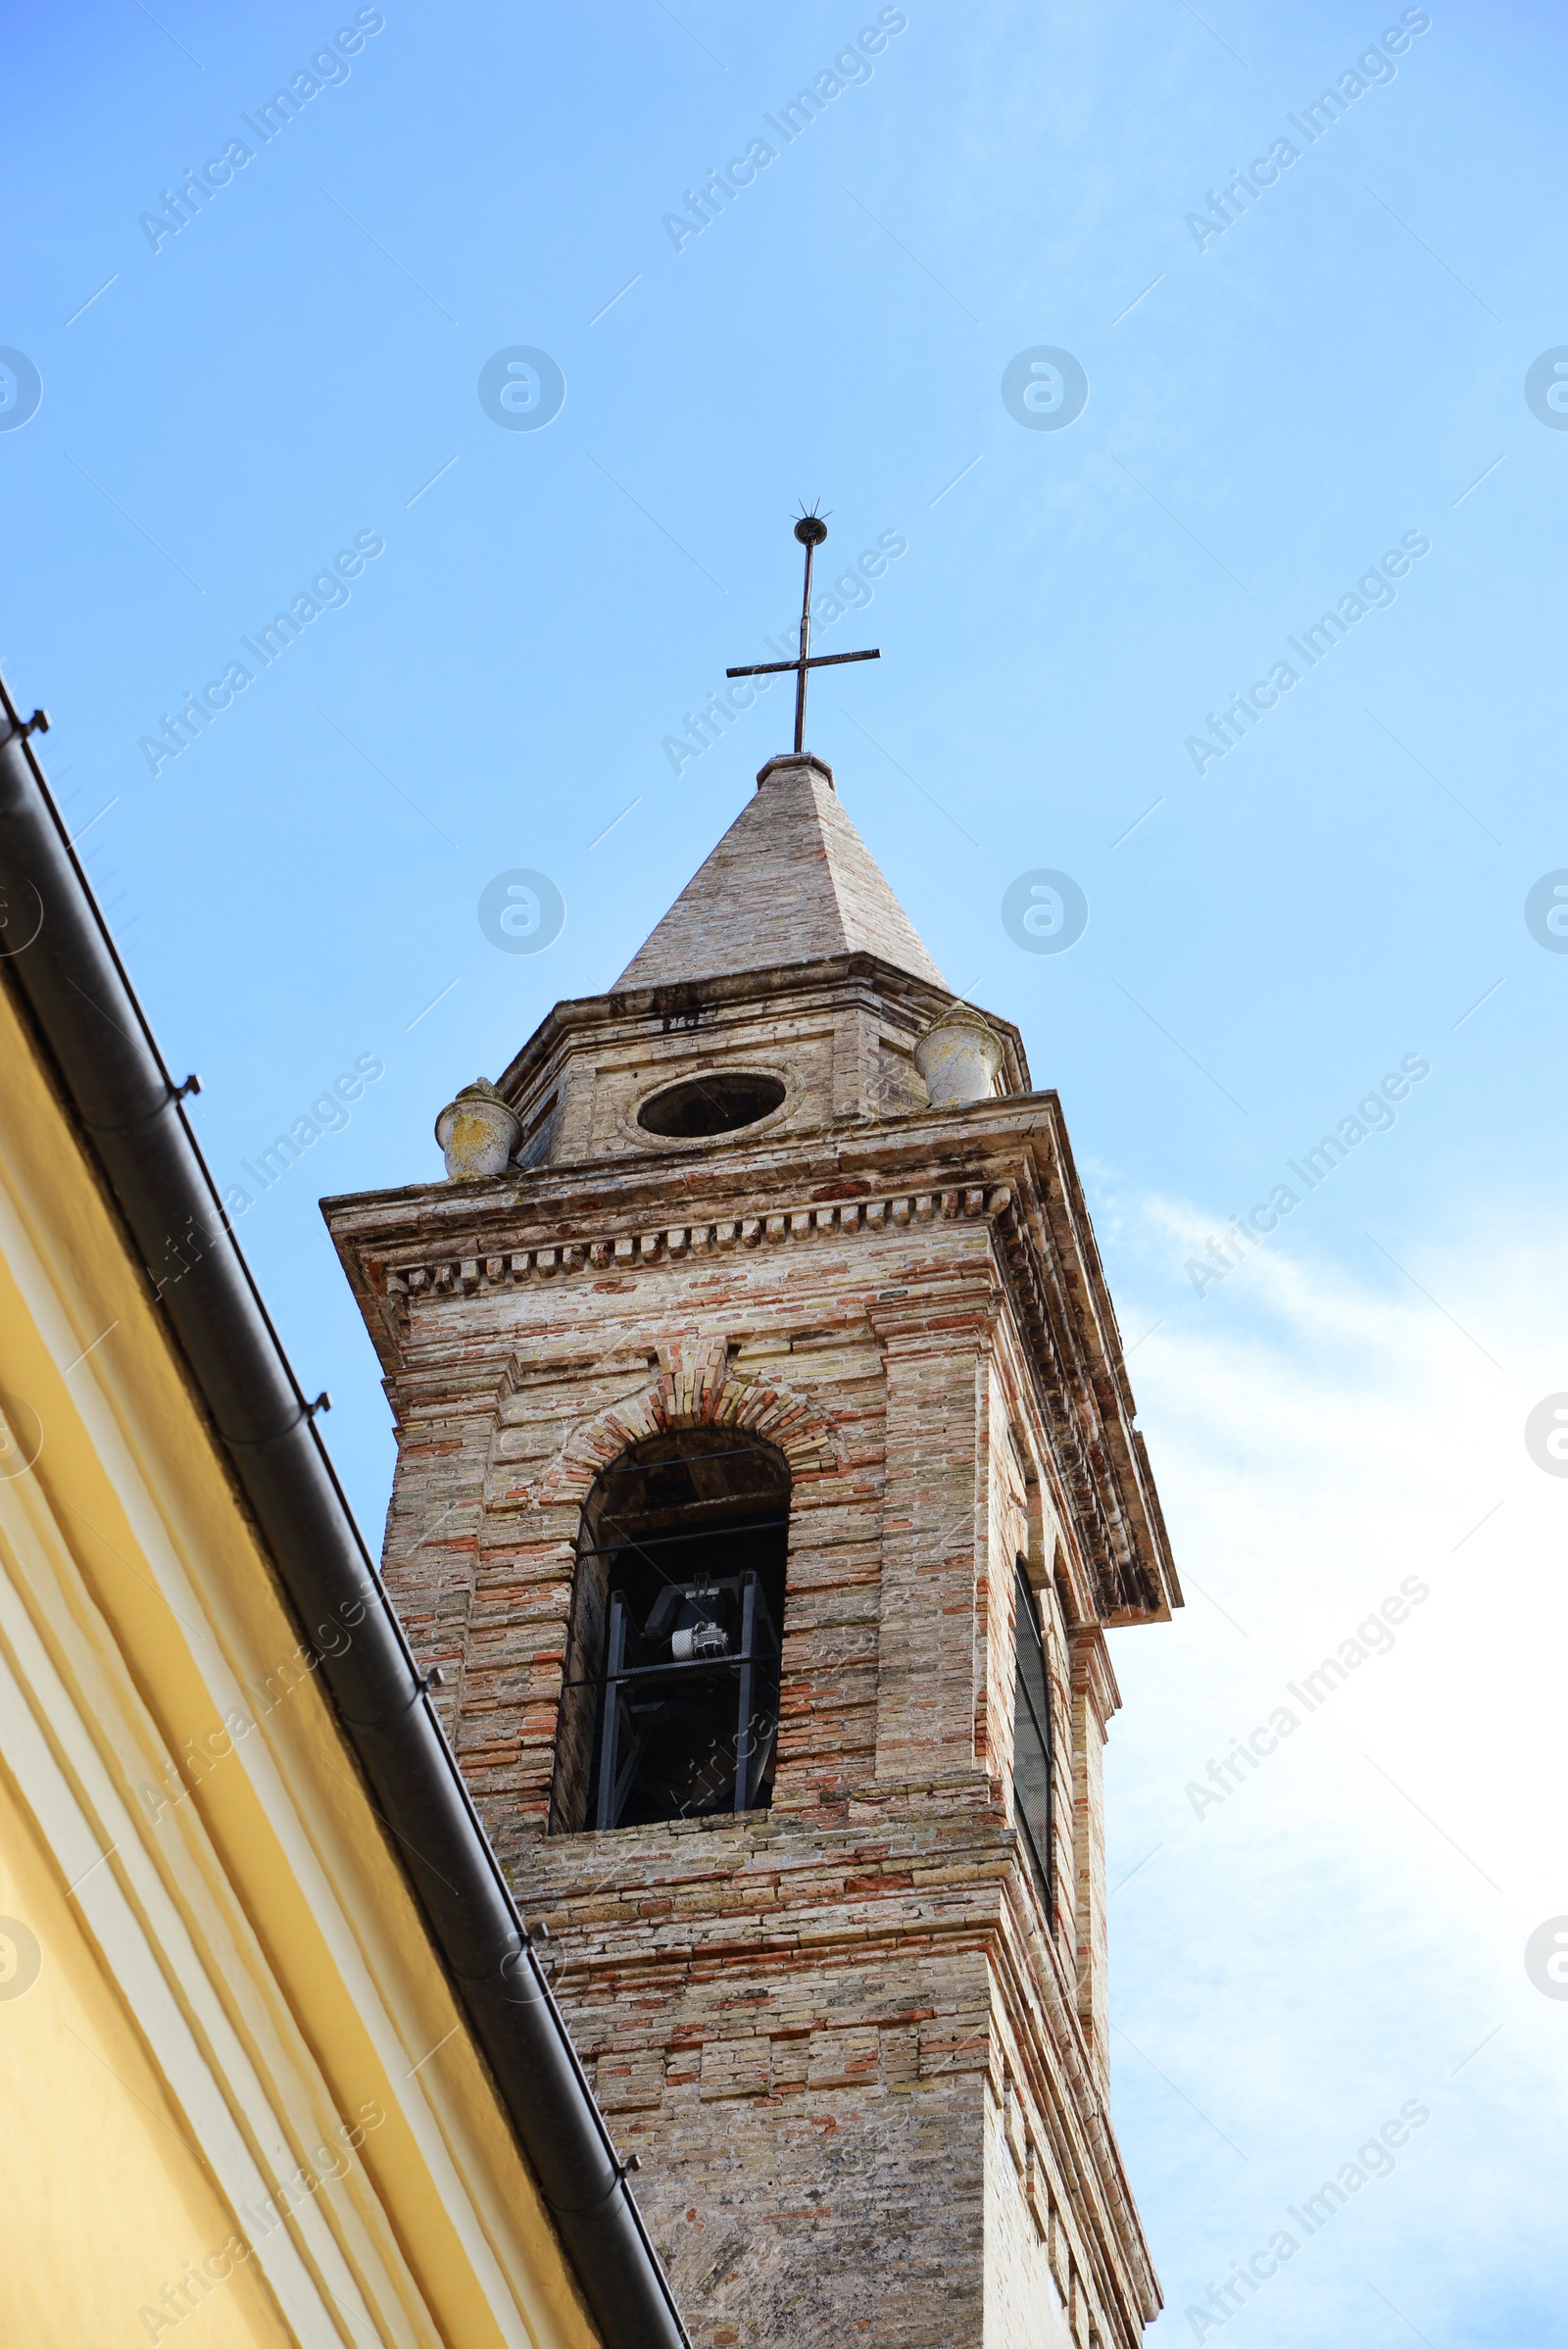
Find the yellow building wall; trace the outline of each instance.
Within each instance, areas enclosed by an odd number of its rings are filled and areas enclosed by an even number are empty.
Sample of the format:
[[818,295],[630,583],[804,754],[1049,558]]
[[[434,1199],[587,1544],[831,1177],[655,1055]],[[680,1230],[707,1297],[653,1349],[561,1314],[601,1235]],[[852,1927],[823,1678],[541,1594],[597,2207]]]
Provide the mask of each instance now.
[[0,2293],[8,2338],[20,2342],[93,2344],[169,2337],[200,2310],[200,2325],[188,2337],[215,2349],[287,2344],[292,2338],[252,2261],[234,2261],[237,2232],[151,2061],[67,1893],[9,1786],[0,1786]]
[[[0,2297],[7,2338],[44,2349],[112,2349],[121,2342],[347,2343],[589,2349],[598,2337],[395,1855],[161,1320],[143,1272],[4,989],[0,988]],[[179,2298],[187,2267],[223,2266],[231,2236],[249,2255]]]

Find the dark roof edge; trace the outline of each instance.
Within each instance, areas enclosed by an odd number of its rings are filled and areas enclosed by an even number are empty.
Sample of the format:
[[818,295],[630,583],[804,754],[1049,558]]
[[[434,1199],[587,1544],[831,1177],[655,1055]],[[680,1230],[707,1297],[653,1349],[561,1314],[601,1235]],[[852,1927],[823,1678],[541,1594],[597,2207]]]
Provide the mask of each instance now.
[[76,1111],[302,1625],[351,1622],[355,1636],[339,1653],[322,1652],[319,1668],[406,1870],[608,2349],[691,2349],[687,2332],[559,2010],[189,1125],[4,684],[0,680],[0,887],[26,941],[0,959]]

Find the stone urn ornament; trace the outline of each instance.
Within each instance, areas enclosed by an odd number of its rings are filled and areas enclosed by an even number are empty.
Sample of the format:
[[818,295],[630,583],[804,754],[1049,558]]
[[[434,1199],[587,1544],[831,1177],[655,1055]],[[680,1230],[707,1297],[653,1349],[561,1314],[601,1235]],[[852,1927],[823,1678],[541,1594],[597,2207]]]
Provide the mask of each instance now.
[[990,1099],[1003,1062],[1003,1045],[994,1031],[980,1014],[961,1003],[942,1014],[918,1041],[913,1050],[913,1060],[926,1086],[933,1107]]
[[493,1085],[481,1078],[463,1088],[435,1120],[435,1137],[444,1153],[448,1180],[463,1181],[497,1177],[505,1173],[521,1135],[520,1121]]

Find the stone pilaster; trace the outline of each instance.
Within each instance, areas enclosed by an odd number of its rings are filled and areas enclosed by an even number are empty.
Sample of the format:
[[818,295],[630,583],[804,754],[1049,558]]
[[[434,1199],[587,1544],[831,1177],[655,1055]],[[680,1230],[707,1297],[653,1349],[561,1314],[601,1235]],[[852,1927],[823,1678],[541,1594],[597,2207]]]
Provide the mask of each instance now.
[[1102,1753],[1109,1716],[1118,1701],[1102,1636],[1094,1626],[1080,1630],[1072,1639],[1072,1795],[1074,1869],[1074,1915],[1079,2017],[1102,2092],[1108,2093],[1109,2060]]
[[887,1789],[977,1778],[975,1727],[982,1687],[984,1624],[977,1616],[978,1592],[990,1569],[986,1389],[988,1338],[996,1305],[983,1280],[898,1297],[878,1296],[870,1316],[881,1345],[885,1378],[887,1491],[882,1531],[877,1683],[876,1781]]

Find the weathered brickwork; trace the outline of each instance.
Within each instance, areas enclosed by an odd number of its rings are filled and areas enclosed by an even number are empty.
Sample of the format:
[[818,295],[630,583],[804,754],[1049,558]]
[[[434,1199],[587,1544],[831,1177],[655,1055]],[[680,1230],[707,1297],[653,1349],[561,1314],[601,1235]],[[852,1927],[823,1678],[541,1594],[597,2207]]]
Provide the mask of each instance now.
[[771,761],[759,777],[759,791],[614,984],[618,992],[700,975],[708,978],[860,951],[942,987],[941,975],[839,801],[830,768],[809,755]]
[[[330,1202],[327,1215],[386,1369],[400,1444],[384,1569],[421,1664],[445,1668],[438,1702],[483,1817],[527,1914],[549,1924],[557,1993],[622,2148],[643,2157],[637,2191],[699,2347],[864,2341],[874,2349],[1131,2349],[1159,2300],[1107,2119],[1100,1748],[1115,1698],[1104,1629],[1161,1617],[1178,1597],[1099,1263],[1054,1096],[1033,1093],[1013,1036],[996,1099],[889,1112],[879,1069],[949,1000],[925,979],[854,951],[777,971],[648,987],[559,1009],[502,1082],[523,1124],[522,1164],[499,1178]],[[749,1431],[783,1453],[791,1480],[777,1774],[768,1810],[567,1834],[552,1811],[581,1513],[597,1478],[641,1437],[701,1426]],[[1055,1745],[1052,1915],[1022,1846],[1011,1796],[1016,1559],[1041,1608]],[[720,1067],[742,1024],[746,1064],[789,1077],[791,1096],[764,1127],[673,1146],[636,1137],[638,1092],[696,1058]],[[808,1085],[790,1056],[813,1030]],[[790,856],[801,862],[801,809],[791,809]]]

